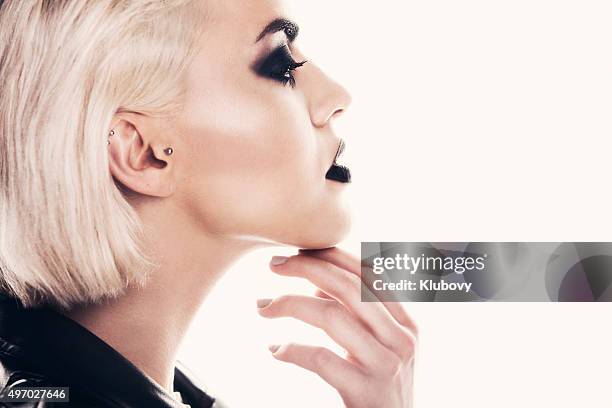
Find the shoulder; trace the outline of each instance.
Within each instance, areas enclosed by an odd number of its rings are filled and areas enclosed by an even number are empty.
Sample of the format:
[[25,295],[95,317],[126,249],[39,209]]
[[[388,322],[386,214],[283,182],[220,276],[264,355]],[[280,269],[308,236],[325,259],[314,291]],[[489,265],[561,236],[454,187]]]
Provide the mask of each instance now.
[[[9,354],[5,353],[0,349],[0,397],[7,395],[12,390],[23,387],[57,387],[59,383],[51,377],[39,371],[28,366],[24,361]],[[115,407],[115,405],[111,405],[84,390],[77,389],[68,385],[68,390],[69,402],[56,402],[40,401],[18,402],[7,402],[4,398],[0,399],[0,408],[8,407],[31,408],[62,408],[83,407],[100,408]]]
[[8,349],[2,346],[8,345],[0,339],[0,348],[0,392],[15,387],[29,387],[44,386],[49,383],[48,377],[40,372],[28,366],[21,356],[21,350],[16,347]]
[[3,397],[8,395],[18,387],[44,387],[51,386],[48,378],[40,373],[25,370],[13,365],[6,364],[6,356],[0,355],[0,399],[0,407],[8,407],[41,408],[54,407],[53,403],[29,401],[31,402],[9,402]]

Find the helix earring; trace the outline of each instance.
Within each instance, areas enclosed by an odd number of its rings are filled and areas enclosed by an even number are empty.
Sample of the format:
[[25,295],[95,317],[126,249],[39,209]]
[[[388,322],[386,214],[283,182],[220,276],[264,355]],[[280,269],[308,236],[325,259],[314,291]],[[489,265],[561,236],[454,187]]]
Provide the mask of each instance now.
[[107,145],[110,145],[110,137],[114,135],[115,133],[114,129],[113,131],[112,129],[109,134],[109,138],[107,140]]

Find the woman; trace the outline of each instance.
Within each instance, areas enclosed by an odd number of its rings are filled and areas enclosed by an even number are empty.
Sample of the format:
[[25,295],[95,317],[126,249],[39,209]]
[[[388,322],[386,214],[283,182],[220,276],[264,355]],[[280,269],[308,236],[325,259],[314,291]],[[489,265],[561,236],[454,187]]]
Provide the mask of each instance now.
[[289,296],[257,302],[264,317],[292,316],[324,330],[348,352],[345,359],[326,349],[295,344],[269,347],[274,357],[315,372],[338,390],[347,407],[411,407],[415,326],[399,304],[360,303],[359,260],[334,247],[351,227],[349,213],[341,198],[351,174],[335,161],[344,146],[331,130],[331,122],[351,104],[349,94],[302,55],[294,42],[299,32],[277,1],[207,0],[3,0],[0,10],[0,124],[1,212],[0,265],[4,297],[0,321],[0,359],[3,365],[2,386],[5,391],[21,386],[68,386],[71,406],[208,407],[216,403],[175,359],[182,337],[199,307],[219,277],[241,256],[255,249],[276,245],[302,247],[297,256],[272,258],[272,272],[309,279],[321,289],[316,297]]

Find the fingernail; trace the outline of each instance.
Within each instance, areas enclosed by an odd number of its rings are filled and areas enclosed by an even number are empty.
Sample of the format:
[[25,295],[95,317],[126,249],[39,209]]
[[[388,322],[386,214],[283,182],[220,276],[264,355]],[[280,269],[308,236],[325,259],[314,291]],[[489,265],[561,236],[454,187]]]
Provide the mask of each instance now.
[[271,260],[271,265],[275,266],[283,264],[288,260],[288,257],[282,256],[273,256]]
[[271,345],[267,348],[269,348],[270,352],[275,353],[280,347],[280,345]]
[[263,308],[270,304],[272,301],[272,299],[264,298],[266,299],[257,299],[257,307],[259,308]]

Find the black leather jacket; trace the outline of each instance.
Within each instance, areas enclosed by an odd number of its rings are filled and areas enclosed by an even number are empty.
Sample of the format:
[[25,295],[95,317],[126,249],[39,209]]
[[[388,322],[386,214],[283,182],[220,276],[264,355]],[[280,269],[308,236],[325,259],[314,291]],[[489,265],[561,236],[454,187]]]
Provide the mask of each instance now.
[[[127,407],[150,408],[184,408],[174,398],[108,344],[73,320],[49,308],[23,309],[16,300],[0,294],[0,390],[6,390],[12,387],[69,387],[69,403],[51,402],[0,402],[0,407],[54,407],[59,408],[78,407],[86,408]],[[184,403],[193,408],[216,408],[215,401],[202,390],[194,376],[179,362],[175,368],[174,389],[181,393]]]

